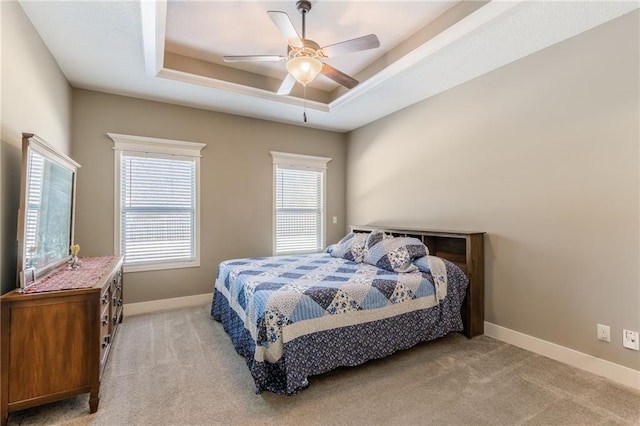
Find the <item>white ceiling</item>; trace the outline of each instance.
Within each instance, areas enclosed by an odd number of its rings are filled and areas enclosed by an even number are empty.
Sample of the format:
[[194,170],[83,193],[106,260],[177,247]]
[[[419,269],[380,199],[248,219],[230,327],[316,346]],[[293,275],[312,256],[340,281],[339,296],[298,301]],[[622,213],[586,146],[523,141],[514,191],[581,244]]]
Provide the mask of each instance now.
[[361,83],[349,92],[321,75],[307,89],[307,123],[302,122],[303,101],[302,91],[296,88],[291,96],[277,96],[275,92],[286,73],[283,62],[265,64],[223,63],[221,55],[286,54],[286,43],[266,13],[269,9],[285,11],[301,34],[301,18],[295,7],[295,1],[145,1],[21,1],[22,6],[72,86],[335,131],[349,131],[608,21],[639,7],[638,2],[598,2],[495,1],[490,2],[420,1],[345,1],[315,0],[307,19],[307,36],[322,46],[373,33],[380,39],[381,48],[328,59],[331,65],[357,78]]

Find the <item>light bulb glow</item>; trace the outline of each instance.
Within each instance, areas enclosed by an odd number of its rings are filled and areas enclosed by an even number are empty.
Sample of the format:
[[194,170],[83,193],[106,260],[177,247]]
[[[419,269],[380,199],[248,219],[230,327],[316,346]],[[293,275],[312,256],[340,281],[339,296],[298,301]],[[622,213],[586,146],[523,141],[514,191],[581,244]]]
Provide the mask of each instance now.
[[291,73],[298,82],[305,86],[311,82],[322,69],[322,63],[313,57],[305,56],[299,56],[288,60],[286,67],[290,74]]

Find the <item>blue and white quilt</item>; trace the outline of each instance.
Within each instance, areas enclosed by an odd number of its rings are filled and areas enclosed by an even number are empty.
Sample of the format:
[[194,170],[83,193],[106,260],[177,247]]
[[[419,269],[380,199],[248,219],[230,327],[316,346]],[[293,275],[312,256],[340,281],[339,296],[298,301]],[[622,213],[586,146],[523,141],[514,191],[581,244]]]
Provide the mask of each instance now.
[[[426,340],[424,336],[439,337],[453,330],[461,330],[460,309],[467,282],[461,271],[454,281],[455,303],[445,303],[452,313],[432,310],[448,298],[450,282],[448,276],[453,265],[435,256],[427,256],[428,269],[409,273],[397,273],[365,263],[359,263],[326,254],[238,259],[221,262],[215,286],[212,316],[223,323],[238,352],[245,357],[256,382],[257,390],[265,389],[290,394],[307,385],[306,376],[326,371],[335,365],[320,368],[305,366],[302,373],[291,371],[298,362],[293,360],[296,355],[286,349],[305,343],[306,347],[321,336],[323,342],[313,352],[319,356],[323,350],[336,351],[328,347],[326,342],[341,334],[367,330],[373,324],[386,324],[392,331],[395,326],[394,319],[405,325],[410,318],[442,317],[451,322],[434,333],[420,333],[420,340]],[[362,360],[353,360],[346,354],[332,356],[336,365],[353,365],[415,344],[402,342],[396,347],[383,349],[383,354],[372,353],[364,354]],[[417,320],[408,327],[427,328],[433,324],[419,324],[428,320]],[[281,372],[275,372],[265,364],[273,364]],[[356,342],[359,338],[350,334],[348,340]],[[273,379],[281,373],[290,377],[282,377]]]

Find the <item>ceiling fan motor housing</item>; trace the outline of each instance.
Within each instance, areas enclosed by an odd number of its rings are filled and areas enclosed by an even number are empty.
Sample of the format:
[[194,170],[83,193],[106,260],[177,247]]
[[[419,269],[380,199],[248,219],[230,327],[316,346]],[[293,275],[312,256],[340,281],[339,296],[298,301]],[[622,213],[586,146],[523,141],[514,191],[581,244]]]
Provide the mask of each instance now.
[[309,12],[310,11],[312,6],[310,1],[306,0],[298,0],[296,4],[297,9],[300,13],[304,14]]
[[302,57],[300,56],[319,58],[327,58],[323,51],[320,47],[315,41],[307,39],[302,39],[302,47],[298,47],[289,45],[287,51],[289,58]]

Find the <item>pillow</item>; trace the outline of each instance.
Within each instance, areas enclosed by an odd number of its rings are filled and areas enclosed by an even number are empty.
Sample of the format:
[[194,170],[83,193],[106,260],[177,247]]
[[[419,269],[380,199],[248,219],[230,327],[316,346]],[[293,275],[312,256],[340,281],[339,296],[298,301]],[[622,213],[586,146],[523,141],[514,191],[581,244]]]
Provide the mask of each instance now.
[[[425,273],[430,272],[430,268],[427,255],[423,257],[420,257],[416,259],[412,262],[418,269],[420,271]],[[428,253],[428,248],[427,251]]]
[[364,258],[364,262],[390,271],[404,273],[417,271],[418,267],[412,263],[413,260],[428,255],[428,248],[418,239],[410,237],[374,238],[370,236],[367,242]]
[[334,257],[339,257],[359,263],[363,261],[364,249],[368,234],[366,233],[349,233],[337,243],[328,247],[326,251]]
[[369,234],[366,240],[365,249],[365,251],[376,244],[382,240],[386,238],[392,238],[392,236],[390,235],[385,234],[384,231],[380,230],[374,230]]

